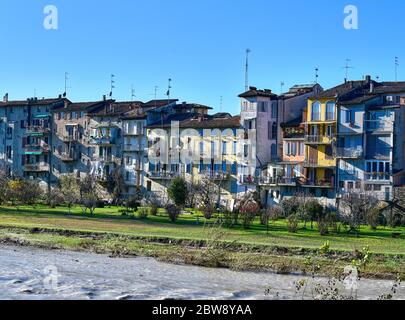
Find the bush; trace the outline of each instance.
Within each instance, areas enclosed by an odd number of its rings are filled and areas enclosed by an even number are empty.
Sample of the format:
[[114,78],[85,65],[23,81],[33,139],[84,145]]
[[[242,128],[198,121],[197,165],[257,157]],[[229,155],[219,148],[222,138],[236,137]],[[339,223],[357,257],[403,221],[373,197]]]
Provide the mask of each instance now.
[[60,189],[56,188],[52,188],[48,194],[47,195],[47,203],[51,208],[55,208],[59,205],[63,203],[64,200],[61,192]]
[[147,219],[148,215],[148,209],[146,208],[142,208],[138,213],[138,217],[141,219]]
[[287,224],[288,232],[293,233],[297,233],[299,225],[299,217],[295,214],[291,214],[287,219]]
[[158,206],[154,204],[152,204],[150,208],[150,214],[153,216],[157,216],[158,214]]
[[169,216],[169,218],[173,223],[177,221],[178,217],[180,214],[180,208],[175,205],[171,205],[171,204],[166,207],[166,210]]
[[187,201],[188,197],[189,190],[186,181],[180,177],[176,178],[176,180],[175,178],[168,189],[168,194],[170,198],[174,203],[176,206],[180,207],[184,207]]
[[257,216],[260,211],[260,207],[259,204],[253,201],[249,201],[251,202],[244,203],[240,209],[240,212],[242,216],[243,227],[246,229],[249,229],[254,221],[255,217]]
[[262,210],[261,219],[261,223],[262,225],[266,225],[271,221],[269,220],[276,221],[283,216],[283,211],[280,207],[276,206],[273,206],[266,209],[267,210]]
[[283,213],[284,217],[288,218],[289,216],[297,214],[297,213],[299,210],[300,206],[300,202],[298,198],[297,197],[294,197],[285,199],[281,202],[281,206]]
[[366,222],[370,227],[372,230],[376,230],[380,223],[380,212],[378,208],[375,208],[365,213],[365,218]]

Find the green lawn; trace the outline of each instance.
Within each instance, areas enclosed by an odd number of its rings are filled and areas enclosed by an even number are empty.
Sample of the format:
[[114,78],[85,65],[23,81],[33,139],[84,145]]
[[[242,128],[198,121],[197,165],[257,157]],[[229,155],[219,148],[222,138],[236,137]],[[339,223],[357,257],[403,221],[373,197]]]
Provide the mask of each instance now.
[[[145,221],[132,217],[122,216],[118,208],[109,208],[97,209],[94,216],[83,215],[80,208],[72,208],[72,214],[68,216],[68,209],[61,207],[54,209],[43,206],[36,207],[21,207],[17,208],[5,207],[0,207],[0,227],[48,228],[77,231],[108,232],[127,235],[145,237],[157,237],[179,239],[190,239],[195,240],[206,239],[206,229],[204,229],[204,220],[201,214],[197,213],[193,215],[181,215],[176,224],[170,223],[163,210],[158,217],[149,216]],[[250,230],[244,230],[241,226],[231,229],[225,229],[226,239],[240,243],[299,248],[319,248],[329,239],[332,250],[339,250],[348,251],[361,250],[367,246],[375,253],[405,255],[405,228],[390,229],[381,227],[378,231],[373,231],[366,226],[362,228],[359,237],[343,233],[339,235],[320,236],[317,230],[307,230],[301,229],[297,234],[292,234],[287,231],[286,222],[281,220],[271,224],[269,234],[265,231],[267,227],[261,226],[257,220]],[[397,239],[392,238],[392,232],[403,232],[402,236]],[[197,216],[199,221],[197,225]]]

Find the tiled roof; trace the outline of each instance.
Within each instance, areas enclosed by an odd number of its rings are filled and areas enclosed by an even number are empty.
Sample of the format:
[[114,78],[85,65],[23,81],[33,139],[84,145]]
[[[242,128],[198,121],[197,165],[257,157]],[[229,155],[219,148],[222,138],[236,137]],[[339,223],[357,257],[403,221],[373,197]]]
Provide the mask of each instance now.
[[231,128],[229,129],[238,128],[241,126],[240,121],[240,116],[232,117],[233,116],[225,117],[218,117],[206,115],[202,116],[197,114],[176,114],[168,117],[164,120],[148,126],[149,129],[160,128],[170,128],[173,121],[178,121],[180,128],[208,129],[213,129],[217,128],[219,129],[224,128],[222,129]]
[[17,106],[23,106],[36,105],[41,106],[50,105],[63,102],[66,101],[71,102],[67,99],[63,98],[56,98],[54,99],[36,99],[18,100],[3,102],[5,101],[0,101],[0,107]]
[[268,97],[276,99],[277,97],[277,95],[273,93],[272,92],[272,91],[268,89],[260,90],[255,87],[250,87],[249,90],[239,95],[239,97],[243,98],[260,97]]

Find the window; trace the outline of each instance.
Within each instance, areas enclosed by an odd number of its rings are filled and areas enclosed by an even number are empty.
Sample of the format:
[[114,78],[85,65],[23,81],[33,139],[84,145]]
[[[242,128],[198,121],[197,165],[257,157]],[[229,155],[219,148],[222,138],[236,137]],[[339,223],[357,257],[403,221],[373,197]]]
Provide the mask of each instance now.
[[277,103],[273,103],[272,106],[271,110],[271,114],[272,118],[277,118],[278,114],[277,107]]
[[332,125],[328,125],[326,128],[326,134],[328,137],[332,137],[333,135],[333,127]]
[[259,102],[258,101],[259,112],[263,112],[263,113],[267,112],[268,103],[263,101]]
[[272,128],[272,139],[276,140],[277,138],[277,128],[278,130],[277,125],[277,123],[273,123]]
[[349,124],[354,124],[354,113],[350,110],[344,110],[343,113],[343,119],[344,123]]
[[312,104],[311,113],[311,120],[314,121],[320,121],[321,119],[320,114],[321,116],[321,106],[320,102],[315,102]]
[[328,102],[326,105],[326,119],[327,121],[331,121],[335,120],[335,103],[333,102]]
[[326,146],[325,151],[326,159],[330,160],[333,159],[333,150],[332,146]]

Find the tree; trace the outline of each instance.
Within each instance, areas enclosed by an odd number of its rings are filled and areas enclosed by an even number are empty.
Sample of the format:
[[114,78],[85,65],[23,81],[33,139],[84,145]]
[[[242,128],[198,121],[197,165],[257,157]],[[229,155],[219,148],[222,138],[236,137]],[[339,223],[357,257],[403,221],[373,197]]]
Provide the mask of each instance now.
[[349,225],[350,230],[348,231],[353,233],[358,234],[360,225],[365,222],[366,216],[371,210],[375,209],[378,205],[378,200],[370,195],[353,192],[342,197],[340,204],[340,214],[348,225]]
[[168,189],[168,194],[170,198],[174,203],[177,206],[183,209],[187,201],[189,190],[188,192],[188,187],[186,181],[180,177],[175,178]]
[[180,208],[175,205],[169,204],[166,208],[166,210],[169,216],[169,218],[174,224],[177,221],[178,217],[180,214]]
[[300,204],[299,198],[295,196],[292,196],[294,197],[284,199],[281,203],[281,207],[283,211],[285,217],[287,218],[292,215],[295,215],[299,212]]
[[12,179],[14,180],[9,180],[7,184],[7,197],[13,206],[20,201],[20,197],[23,181],[20,179]]
[[86,213],[88,209],[90,212],[90,214],[94,214],[94,212],[100,199],[99,198],[97,188],[97,184],[95,178],[91,175],[87,175],[84,179],[79,182],[80,202],[83,212]]
[[112,197],[113,203],[117,205],[120,203],[121,196],[124,192],[125,182],[121,167],[119,167],[112,173],[111,178],[109,181],[109,192],[111,193]]
[[0,170],[0,204],[3,204],[8,201],[8,184],[10,179],[6,172],[2,167]]
[[18,195],[18,199],[21,204],[28,205],[33,205],[35,204],[43,197],[44,193],[42,188],[40,187],[39,183],[31,180],[24,180],[19,186]]
[[69,212],[70,215],[71,213],[71,209],[73,205],[77,203],[80,199],[80,188],[77,180],[75,176],[71,174],[69,175],[65,175],[60,178],[60,189],[63,197],[64,203],[68,206]]
[[211,219],[215,211],[216,203],[217,188],[216,185],[206,178],[203,178],[198,184],[195,188],[196,195],[199,208],[203,213],[206,219]]
[[324,207],[315,199],[310,199],[307,203],[306,205],[307,215],[311,223],[311,229],[315,228],[313,226],[314,221],[315,222],[318,221],[324,210]]
[[240,212],[242,216],[243,221],[243,225],[245,229],[249,229],[251,226],[255,218],[258,214],[260,212],[260,208],[259,204],[255,201],[254,200],[243,203],[240,209]]
[[51,189],[47,195],[47,204],[52,208],[56,208],[57,205],[59,205],[64,202],[64,200],[63,196],[59,187],[54,187],[56,188],[51,188]]

